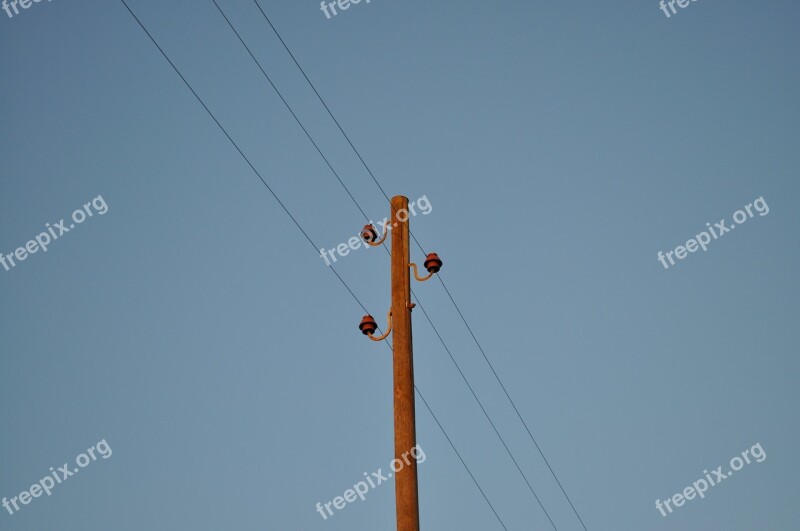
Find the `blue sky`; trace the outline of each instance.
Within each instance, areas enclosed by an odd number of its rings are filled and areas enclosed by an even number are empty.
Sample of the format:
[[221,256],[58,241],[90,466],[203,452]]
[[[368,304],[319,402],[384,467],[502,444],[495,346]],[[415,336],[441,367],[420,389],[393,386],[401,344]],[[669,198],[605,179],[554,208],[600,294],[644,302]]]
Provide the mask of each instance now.
[[[590,530],[790,529],[796,520],[798,424],[798,197],[800,90],[798,7],[795,2],[696,1],[667,19],[655,0],[610,2],[437,2],[373,0],[326,19],[317,1],[260,2],[389,195],[429,198],[431,213],[410,219],[415,236],[444,259],[443,278]],[[104,438],[113,452],[12,515],[1,509],[2,529],[241,529],[321,530],[394,529],[394,484],[384,484],[326,521],[314,510],[393,458],[391,357],[386,347],[364,339],[356,327],[364,314],[118,0],[38,2],[10,19],[0,10],[0,71],[3,77],[0,128],[0,252],[7,255],[99,195],[109,207],[0,275],[0,426],[0,497],[12,498]],[[330,249],[361,230],[363,217],[210,2],[133,0],[128,3],[315,243]],[[549,528],[549,524],[422,313],[414,311],[415,381],[509,530]],[[389,215],[389,206],[251,0],[220,0],[225,11],[368,216],[377,220]],[[438,281],[412,286],[560,530],[582,529]],[[502,529],[430,414],[417,402],[417,432],[427,460],[419,466],[421,526],[425,529]],[[339,260],[336,270],[380,323],[389,307],[389,261],[381,250],[357,251]],[[664,518],[654,506],[758,442],[768,455]],[[771,209],[665,270],[657,258],[761,196]]]

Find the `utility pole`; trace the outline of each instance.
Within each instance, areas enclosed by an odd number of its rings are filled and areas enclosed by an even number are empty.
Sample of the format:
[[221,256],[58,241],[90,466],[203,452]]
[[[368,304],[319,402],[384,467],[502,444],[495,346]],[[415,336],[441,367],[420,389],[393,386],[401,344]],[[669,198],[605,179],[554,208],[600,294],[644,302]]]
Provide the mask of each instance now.
[[380,337],[373,337],[377,325],[371,315],[364,316],[359,329],[373,340],[380,341],[392,333],[393,353],[395,460],[392,467],[396,485],[396,501],[397,531],[419,531],[419,510],[417,464],[416,459],[408,459],[416,448],[415,399],[411,311],[415,305],[411,302],[410,273],[413,267],[416,280],[426,281],[441,268],[442,262],[435,253],[428,254],[424,264],[430,275],[420,279],[416,265],[410,262],[408,197],[396,196],[391,199],[391,217],[386,232],[380,241],[373,225],[366,225],[361,236],[370,246],[378,246],[386,240],[387,234],[391,230],[391,309],[389,314],[387,331]]
[[[402,463],[403,455],[416,446],[415,406],[412,333],[410,285],[409,229],[408,218],[404,221],[397,220],[397,212],[408,212],[408,199],[403,196],[394,196],[391,201],[392,218],[391,269],[391,311],[393,327],[393,359],[395,448],[395,463]],[[409,466],[404,466],[395,474],[396,491],[397,531],[419,531],[419,523],[417,461],[411,458]]]

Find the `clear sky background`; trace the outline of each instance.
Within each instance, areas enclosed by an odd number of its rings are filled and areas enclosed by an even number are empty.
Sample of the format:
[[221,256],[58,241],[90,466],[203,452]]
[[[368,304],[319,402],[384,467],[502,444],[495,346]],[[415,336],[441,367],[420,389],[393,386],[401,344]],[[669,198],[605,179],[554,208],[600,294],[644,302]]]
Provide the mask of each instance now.
[[[411,219],[413,234],[445,261],[441,274],[590,530],[796,530],[800,436],[798,408],[798,309],[800,9],[795,1],[695,1],[668,20],[653,0],[542,2],[371,0],[327,20],[315,0],[260,0],[276,26],[390,195],[427,196],[434,210]],[[0,496],[11,498],[103,438],[114,451],[13,515],[0,511],[0,528],[17,531],[65,529],[135,531],[143,529],[337,531],[394,529],[394,484],[384,484],[326,521],[314,510],[393,458],[391,358],[387,347],[367,340],[356,330],[363,313],[118,0],[55,0],[35,4],[11,20],[0,10],[0,252],[7,254],[100,194],[108,208],[0,277]],[[357,233],[365,221],[209,0],[129,0],[133,9],[316,243],[329,249]],[[414,311],[416,382],[510,531],[551,528],[421,312]],[[250,0],[221,0],[221,4],[370,218],[384,218],[390,208]],[[581,529],[438,281],[412,286],[561,530]],[[422,529],[502,530],[431,416],[418,401],[418,439],[428,458],[419,468]],[[339,260],[336,269],[381,324],[389,307],[389,262],[383,250],[361,250]],[[762,195],[770,209],[666,271],[656,258]],[[768,455],[664,518],[654,506],[758,442]]]

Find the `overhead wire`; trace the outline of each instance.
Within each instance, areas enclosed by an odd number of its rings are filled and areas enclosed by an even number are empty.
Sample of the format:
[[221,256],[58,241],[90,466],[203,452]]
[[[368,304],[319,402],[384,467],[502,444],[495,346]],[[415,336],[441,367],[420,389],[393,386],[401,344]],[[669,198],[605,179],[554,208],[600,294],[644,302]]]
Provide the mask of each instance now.
[[[120,0],[129,13],[167,61],[179,77],[241,156],[296,226],[313,247],[316,254],[317,246],[285,204],[277,195],[250,160],[245,154],[188,81],[138,17],[129,6],[125,0]],[[493,505],[457,449],[451,439],[416,385],[415,390],[461,462],[501,526],[507,531],[507,528]],[[365,312],[369,313],[364,305],[335,269],[331,265],[331,270],[357,303]]]
[[[546,456],[501,379],[464,315],[441,276],[437,274],[438,279],[483,357],[529,436],[577,518],[585,531],[589,531]],[[295,64],[315,94],[370,176],[387,201],[391,200],[369,166],[325,101],[276,28],[257,0],[252,0]],[[412,238],[422,253],[426,254],[423,247],[414,234],[410,232]]]
[[[427,312],[420,302],[419,305],[455,367],[485,416],[536,501],[544,513],[554,530],[558,531],[557,527],[525,473],[522,469],[485,407],[444,341]],[[286,99],[280,91],[246,42],[216,0],[212,0],[222,17],[264,77],[316,148],[349,196],[368,222],[369,218],[361,207],[348,188],[340,178],[300,120]],[[415,295],[418,303],[420,299]]]

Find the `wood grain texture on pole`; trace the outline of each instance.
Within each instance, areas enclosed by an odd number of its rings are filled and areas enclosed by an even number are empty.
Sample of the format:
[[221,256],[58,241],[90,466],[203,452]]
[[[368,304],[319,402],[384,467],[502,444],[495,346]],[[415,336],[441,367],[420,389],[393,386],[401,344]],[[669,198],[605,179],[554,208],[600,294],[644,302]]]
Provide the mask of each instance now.
[[396,196],[391,199],[391,267],[393,366],[394,393],[395,447],[395,466],[401,469],[395,472],[397,531],[419,531],[419,514],[417,462],[411,455],[411,449],[416,446],[415,407],[410,283],[410,271],[408,197]]

